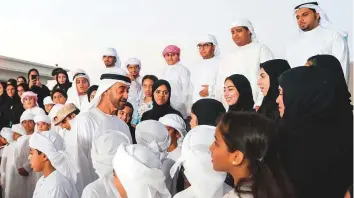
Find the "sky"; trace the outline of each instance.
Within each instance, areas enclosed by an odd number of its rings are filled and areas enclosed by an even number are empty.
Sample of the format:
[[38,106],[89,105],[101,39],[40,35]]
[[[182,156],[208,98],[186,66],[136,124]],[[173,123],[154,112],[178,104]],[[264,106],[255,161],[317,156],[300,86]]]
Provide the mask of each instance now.
[[[277,58],[283,57],[285,48],[299,33],[293,13],[293,8],[305,0],[254,0],[250,1],[232,0],[181,0],[175,1],[153,0],[75,0],[38,0],[34,1],[22,0],[0,0],[0,55],[7,56],[50,65],[57,65],[72,70],[81,68],[87,71],[95,83],[98,79],[97,72],[103,68],[102,53],[106,47],[115,47],[123,64],[129,57],[136,57],[142,60],[142,73],[160,75],[166,66],[161,54],[164,47],[170,44],[178,45],[181,49],[181,62],[188,67],[193,67],[193,63],[200,58],[197,48],[197,41],[200,36],[209,33],[214,34],[218,40],[222,54],[229,53],[235,46],[231,38],[230,27],[234,19],[247,18],[252,22],[259,41],[268,46]],[[353,60],[353,0],[318,0],[322,8],[327,14],[335,27],[348,33],[352,60]]]

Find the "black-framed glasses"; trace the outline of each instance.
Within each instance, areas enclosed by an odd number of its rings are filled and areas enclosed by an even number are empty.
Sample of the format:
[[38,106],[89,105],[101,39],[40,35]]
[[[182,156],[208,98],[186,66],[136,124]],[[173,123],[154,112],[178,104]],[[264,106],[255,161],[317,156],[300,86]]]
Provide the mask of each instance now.
[[205,43],[203,44],[199,44],[196,46],[200,49],[203,48],[203,49],[207,47],[213,46],[213,43]]

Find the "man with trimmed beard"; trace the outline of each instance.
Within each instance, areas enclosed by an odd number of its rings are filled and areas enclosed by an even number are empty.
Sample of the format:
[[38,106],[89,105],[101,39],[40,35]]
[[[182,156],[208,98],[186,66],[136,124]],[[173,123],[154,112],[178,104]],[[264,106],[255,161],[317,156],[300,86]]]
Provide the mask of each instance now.
[[[98,177],[92,165],[91,153],[92,141],[109,129],[119,131],[131,139],[130,131],[128,125],[123,121],[118,118],[115,114],[117,110],[122,110],[125,106],[127,101],[129,88],[131,80],[126,76],[126,72],[118,67],[114,72],[111,70],[106,70],[106,72],[101,75],[99,87],[94,98],[90,103],[87,112],[80,113],[74,120],[70,121],[71,127],[71,131],[65,135],[68,136],[73,136],[66,138],[71,140],[70,142],[66,142],[66,150],[68,149],[72,151],[78,148],[78,152],[72,154],[75,161],[80,157],[80,162],[86,163],[90,166],[91,174],[86,172],[87,176],[82,182],[83,187],[97,179]],[[83,153],[79,156],[75,156],[76,153]],[[85,156],[85,162],[81,159]]]

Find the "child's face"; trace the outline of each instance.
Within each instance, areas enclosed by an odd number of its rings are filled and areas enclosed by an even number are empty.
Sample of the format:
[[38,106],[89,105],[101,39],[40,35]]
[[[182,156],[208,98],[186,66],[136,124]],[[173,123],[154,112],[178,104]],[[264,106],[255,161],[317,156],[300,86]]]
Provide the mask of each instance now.
[[43,158],[45,158],[43,153],[39,154],[38,150],[31,148],[30,149],[29,154],[29,158],[31,165],[31,166],[35,172],[41,172],[43,169],[44,164],[43,166],[45,159]]
[[46,104],[45,106],[45,110],[48,114],[50,112],[54,105],[55,104]]
[[0,141],[4,144],[2,145],[7,145],[8,143],[6,139],[0,136]]
[[37,125],[38,132],[47,131],[49,131],[50,127],[51,126],[47,123],[43,122],[38,122]]
[[22,136],[22,135],[19,134],[15,132],[12,133],[13,139],[15,141],[17,141],[18,138]]

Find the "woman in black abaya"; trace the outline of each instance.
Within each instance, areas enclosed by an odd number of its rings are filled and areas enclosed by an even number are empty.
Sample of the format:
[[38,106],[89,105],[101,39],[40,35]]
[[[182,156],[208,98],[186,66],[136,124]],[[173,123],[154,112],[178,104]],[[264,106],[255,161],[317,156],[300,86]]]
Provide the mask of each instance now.
[[171,92],[171,88],[169,82],[161,79],[161,80],[156,81],[153,85],[153,90],[152,88],[153,94],[153,98],[152,96],[153,104],[153,108],[142,115],[141,121],[148,120],[154,120],[158,121],[160,117],[162,117],[168,114],[176,114],[182,117],[181,113],[178,111],[172,108],[170,104]]
[[279,139],[281,157],[284,166],[294,186],[299,198],[316,197],[342,197],[345,192],[347,187],[351,184],[348,178],[352,178],[352,170],[342,163],[347,158],[352,160],[352,156],[342,155],[339,152],[346,146],[340,144],[347,144],[346,135],[340,135],[349,133],[350,128],[341,127],[337,117],[342,115],[337,108],[339,104],[335,94],[336,82],[335,78],[332,73],[317,67],[309,67],[301,66],[284,72],[279,78],[279,96],[277,99],[280,115],[285,124],[280,128]]
[[257,112],[262,114],[271,119],[277,121],[279,117],[278,104],[277,106],[276,99],[279,94],[278,88],[279,86],[278,81],[278,77],[285,71],[290,69],[290,66],[286,60],[280,59],[273,59],[275,60],[266,61],[260,65],[261,68],[259,73],[260,73],[259,77],[258,84],[264,96],[262,103],[260,107]]

